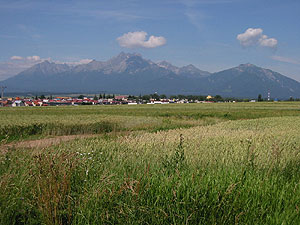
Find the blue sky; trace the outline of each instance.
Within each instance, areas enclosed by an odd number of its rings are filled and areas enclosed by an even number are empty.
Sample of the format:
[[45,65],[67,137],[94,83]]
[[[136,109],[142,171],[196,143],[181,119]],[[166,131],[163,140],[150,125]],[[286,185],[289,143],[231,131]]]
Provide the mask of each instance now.
[[242,63],[252,63],[259,66],[272,69],[300,81],[300,0],[170,0],[154,0],[150,1],[138,0],[84,0],[0,0],[0,80],[8,77],[27,67],[46,59],[50,59],[56,62],[68,62],[72,64],[88,62],[87,59],[106,60],[122,51],[142,53],[143,57],[155,61],[167,60],[175,65],[182,66],[191,63],[203,70],[214,72],[236,66]]

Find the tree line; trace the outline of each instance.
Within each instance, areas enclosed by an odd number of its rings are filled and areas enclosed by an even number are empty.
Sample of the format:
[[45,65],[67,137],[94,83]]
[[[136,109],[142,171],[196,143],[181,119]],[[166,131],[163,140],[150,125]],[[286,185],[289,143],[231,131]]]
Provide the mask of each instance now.
[[[139,95],[138,96],[134,95],[126,95],[128,100],[145,101],[150,101],[150,99],[158,100],[165,99],[170,99],[194,101],[202,101],[223,102],[233,101],[240,102],[248,102],[251,100],[255,100],[259,102],[268,101],[268,99],[267,98],[263,98],[262,94],[258,94],[258,96],[256,99],[252,98],[243,98],[227,97],[223,97],[220,95],[211,96],[211,98],[207,100],[207,96],[201,95],[181,95],[183,94],[175,95],[170,95],[168,96],[164,94],[159,95],[156,93],[153,94]],[[115,99],[116,94],[108,94],[102,93],[97,95],[95,94],[93,98],[94,100],[105,99]],[[43,93],[42,95],[33,97],[32,98],[37,100],[38,99],[53,99],[53,98],[52,94],[46,97]],[[300,99],[298,98],[293,98],[292,96],[288,99],[285,100],[288,101],[300,101]],[[86,96],[81,94],[76,98],[80,99],[83,99],[88,96]],[[274,99],[269,100],[274,102]]]

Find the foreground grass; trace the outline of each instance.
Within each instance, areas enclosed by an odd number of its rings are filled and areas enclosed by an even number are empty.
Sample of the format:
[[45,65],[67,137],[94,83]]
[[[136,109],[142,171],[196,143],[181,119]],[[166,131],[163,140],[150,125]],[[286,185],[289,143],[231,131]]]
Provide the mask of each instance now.
[[0,224],[180,224],[299,224],[300,190],[299,182],[300,162],[300,117],[277,117],[225,122],[219,124],[150,133],[142,131],[123,136],[106,135],[102,137],[76,141],[54,147],[29,151],[13,149],[5,154],[1,155],[0,174]]

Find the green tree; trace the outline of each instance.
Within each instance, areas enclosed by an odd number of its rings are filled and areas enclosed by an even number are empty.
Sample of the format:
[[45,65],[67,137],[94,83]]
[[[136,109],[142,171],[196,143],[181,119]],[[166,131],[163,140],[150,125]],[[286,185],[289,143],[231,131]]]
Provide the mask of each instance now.
[[135,96],[131,95],[130,96],[129,94],[128,99],[131,100],[135,99]]
[[219,95],[217,95],[214,97],[215,101],[223,101],[223,98]]
[[84,95],[80,95],[79,94],[78,99],[83,99],[84,97]]
[[168,97],[164,94],[163,94],[161,95],[160,96],[161,99],[166,99]]
[[149,101],[150,100],[150,96],[148,95],[143,95],[142,98],[142,100],[146,100]]
[[94,100],[98,100],[98,98],[95,94],[94,99]]
[[182,100],[187,98],[186,97],[185,95],[184,95],[178,95],[178,99]]
[[258,96],[258,102],[262,102],[263,101],[262,96],[260,93]]
[[204,101],[206,98],[206,96],[197,96],[197,100],[202,101]]
[[152,96],[150,97],[156,100],[159,100],[159,95],[156,93],[154,94],[149,95]]

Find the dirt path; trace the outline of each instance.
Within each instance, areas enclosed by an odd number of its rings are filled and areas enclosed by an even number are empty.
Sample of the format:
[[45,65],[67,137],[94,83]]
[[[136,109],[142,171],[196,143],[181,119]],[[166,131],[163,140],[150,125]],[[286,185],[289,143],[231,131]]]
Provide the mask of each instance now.
[[81,139],[86,138],[99,136],[99,134],[87,134],[85,135],[77,135],[59,136],[55,137],[36,140],[20,141],[20,142],[5,144],[0,146],[0,151],[1,153],[5,153],[7,151],[12,148],[42,148],[51,147],[49,146],[60,144],[60,143],[70,141],[76,139]]

